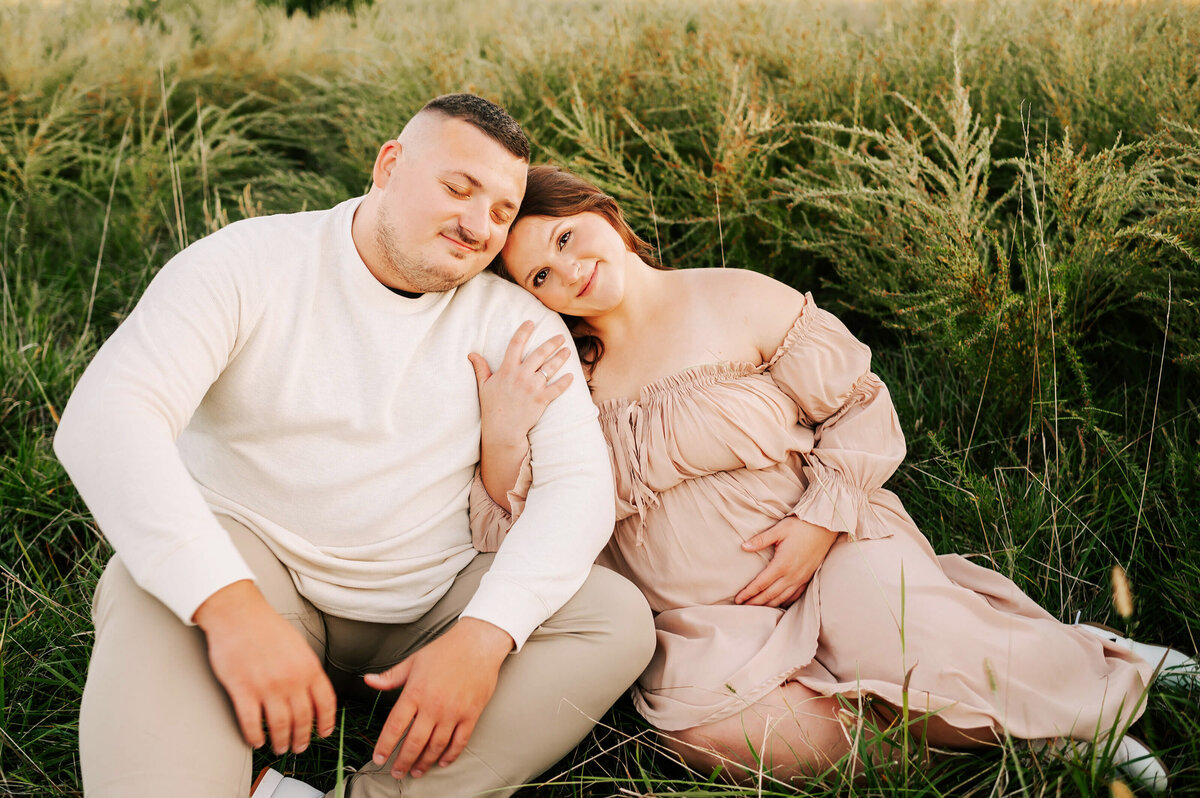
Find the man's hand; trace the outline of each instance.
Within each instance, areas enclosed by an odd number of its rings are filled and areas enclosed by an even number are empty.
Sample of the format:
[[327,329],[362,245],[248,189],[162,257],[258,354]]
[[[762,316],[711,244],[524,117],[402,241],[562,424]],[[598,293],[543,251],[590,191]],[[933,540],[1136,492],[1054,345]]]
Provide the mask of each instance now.
[[837,537],[838,533],[788,515],[772,527],[746,541],[741,547],[746,551],[758,551],[774,545],[775,551],[770,562],[759,575],[736,595],[735,603],[780,607],[795,601],[803,592]]
[[455,761],[465,748],[480,715],[495,690],[499,668],[515,644],[508,633],[489,623],[474,618],[462,618],[442,636],[383,673],[366,675],[365,684],[379,690],[403,689],[384,726],[374,751],[374,763],[383,764],[407,729],[408,733],[392,767],[391,774],[399,779],[410,772],[418,778],[436,763],[444,767]]
[[299,633],[273,609],[252,582],[243,580],[224,587],[208,598],[195,612],[193,619],[206,634],[210,661],[214,673],[230,697],[244,740],[256,749],[266,742],[262,725],[265,720],[275,754],[305,751],[310,740],[315,718],[320,736],[327,737],[334,729],[336,702],[334,690],[317,656]]

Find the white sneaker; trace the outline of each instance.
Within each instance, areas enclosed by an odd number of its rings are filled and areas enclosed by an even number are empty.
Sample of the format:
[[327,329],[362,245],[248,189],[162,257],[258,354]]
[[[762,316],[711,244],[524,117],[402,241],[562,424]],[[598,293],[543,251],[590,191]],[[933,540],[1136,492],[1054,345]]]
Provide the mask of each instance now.
[[1105,741],[1095,742],[1066,739],[1045,740],[1045,744],[1064,758],[1095,770],[1106,756],[1112,767],[1124,774],[1137,788],[1156,794],[1166,793],[1169,785],[1169,775],[1164,763],[1141,742],[1125,734],[1116,745]]
[[1200,663],[1180,651],[1168,647],[1139,643],[1128,638],[1108,627],[1092,623],[1077,623],[1075,626],[1100,638],[1124,647],[1153,665],[1160,666],[1156,680],[1169,686],[1184,689],[1200,687]]
[[1126,734],[1111,752],[1111,760],[1114,767],[1126,774],[1136,785],[1156,794],[1166,793],[1169,783],[1169,774],[1163,761],[1149,750],[1143,743]]
[[251,789],[250,798],[321,798],[326,794],[296,779],[288,777],[268,767],[261,771]]

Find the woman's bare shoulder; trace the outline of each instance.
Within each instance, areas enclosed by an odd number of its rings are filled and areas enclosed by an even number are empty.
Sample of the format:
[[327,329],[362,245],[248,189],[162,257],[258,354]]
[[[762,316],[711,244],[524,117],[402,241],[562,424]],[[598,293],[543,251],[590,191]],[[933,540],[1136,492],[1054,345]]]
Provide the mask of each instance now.
[[805,306],[805,296],[799,291],[766,275],[746,269],[727,268],[681,270],[680,275],[686,275],[691,289],[690,293],[707,306],[709,310],[750,331],[763,358],[770,357],[791,328]]

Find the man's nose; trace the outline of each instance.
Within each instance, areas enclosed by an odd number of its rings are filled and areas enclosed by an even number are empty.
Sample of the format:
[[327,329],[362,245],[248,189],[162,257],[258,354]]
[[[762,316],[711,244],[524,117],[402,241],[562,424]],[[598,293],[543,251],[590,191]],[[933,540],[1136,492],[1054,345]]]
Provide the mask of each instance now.
[[459,221],[460,225],[472,238],[478,245],[486,245],[490,235],[489,212],[486,206],[482,203],[476,203],[472,202],[461,212]]

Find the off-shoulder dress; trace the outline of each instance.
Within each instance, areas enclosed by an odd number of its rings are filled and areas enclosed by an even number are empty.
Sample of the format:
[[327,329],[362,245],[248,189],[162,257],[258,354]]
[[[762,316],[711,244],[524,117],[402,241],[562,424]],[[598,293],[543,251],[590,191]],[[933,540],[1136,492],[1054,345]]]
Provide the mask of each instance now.
[[[870,370],[870,350],[807,294],[804,308],[772,357],[762,364],[724,363],[694,368],[647,384],[636,399],[617,398],[600,404],[600,421],[610,448],[618,498],[616,530],[600,561],[640,586],[656,615],[658,646],[652,661],[631,691],[636,708],[655,727],[668,731],[706,725],[739,713],[790,679],[822,695],[874,696],[898,708],[908,671],[908,704],[913,712],[934,712],[957,729],[1001,728],[1017,738],[1087,737],[1138,716],[1153,666],[1118,647],[1057,621],[1002,574],[954,554],[937,556],[894,494],[882,487],[903,460],[906,445],[886,386]],[[764,568],[772,552],[745,552],[740,544],[790,514],[840,534],[802,596],[786,609],[733,604],[733,597]],[[477,548],[494,551],[521,507],[538,465],[527,461],[510,496],[513,517],[491,501],[477,478],[472,497],[472,527]]]

